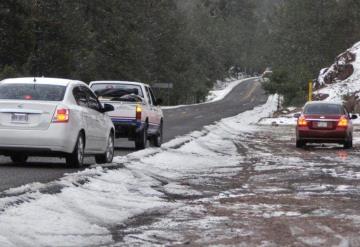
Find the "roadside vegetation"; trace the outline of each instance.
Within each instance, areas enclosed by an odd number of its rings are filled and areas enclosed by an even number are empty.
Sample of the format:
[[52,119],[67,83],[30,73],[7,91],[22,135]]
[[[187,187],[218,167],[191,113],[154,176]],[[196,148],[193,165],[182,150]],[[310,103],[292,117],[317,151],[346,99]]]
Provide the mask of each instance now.
[[215,81],[230,77],[236,77],[237,73],[260,74],[269,66],[276,72],[265,89],[269,92],[280,92],[284,94],[286,103],[303,102],[308,78],[315,78],[321,68],[329,65],[336,55],[360,39],[360,32],[358,28],[360,20],[360,3],[355,0],[236,0],[107,0],[80,0],[76,1],[64,0],[1,0],[0,5],[0,79],[18,76],[35,76],[62,77],[86,81],[106,79],[143,81],[151,84],[158,83],[173,83],[175,88],[171,91],[170,104],[177,104],[202,102]]

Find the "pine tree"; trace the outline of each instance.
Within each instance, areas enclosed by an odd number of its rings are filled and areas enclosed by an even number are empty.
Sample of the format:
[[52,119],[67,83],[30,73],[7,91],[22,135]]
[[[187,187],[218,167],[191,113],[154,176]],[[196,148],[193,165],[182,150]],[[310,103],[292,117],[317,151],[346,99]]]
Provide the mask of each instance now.
[[0,71],[6,66],[8,71],[11,66],[13,71],[17,74],[22,74],[22,66],[26,61],[33,44],[33,40],[31,34],[28,30],[28,22],[27,24],[28,15],[27,10],[21,1],[13,0],[4,0],[0,2]]

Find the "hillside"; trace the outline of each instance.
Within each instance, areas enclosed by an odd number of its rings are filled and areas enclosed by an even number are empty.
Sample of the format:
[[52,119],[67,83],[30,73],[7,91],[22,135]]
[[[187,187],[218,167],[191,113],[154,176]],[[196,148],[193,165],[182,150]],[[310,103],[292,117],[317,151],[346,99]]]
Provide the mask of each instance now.
[[314,93],[314,99],[318,100],[335,101],[343,101],[352,112],[360,113],[360,42],[359,42],[336,58],[334,63],[328,68],[322,69],[318,78],[318,82],[314,84],[317,89]]

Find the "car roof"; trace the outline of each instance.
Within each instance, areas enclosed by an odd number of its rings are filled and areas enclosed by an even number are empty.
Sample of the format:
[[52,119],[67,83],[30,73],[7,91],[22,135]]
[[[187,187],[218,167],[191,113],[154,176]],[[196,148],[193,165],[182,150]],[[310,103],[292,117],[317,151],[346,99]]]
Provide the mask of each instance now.
[[101,84],[110,83],[117,84],[115,83],[122,84],[131,84],[140,86],[143,85],[149,86],[147,84],[139,82],[131,81],[115,81],[109,80],[106,80],[102,81],[91,81],[90,84]]
[[80,81],[68,79],[55,78],[39,77],[26,77],[22,78],[11,78],[0,81],[1,84],[9,83],[14,84],[33,84],[34,82],[38,84],[45,84],[56,85],[67,86],[70,84],[82,84],[86,85],[85,83]]
[[342,102],[338,102],[322,101],[310,101],[312,102],[307,102],[305,105],[305,106],[310,105],[317,105],[315,104],[320,105],[320,104],[327,105],[336,105],[343,106],[343,103]]

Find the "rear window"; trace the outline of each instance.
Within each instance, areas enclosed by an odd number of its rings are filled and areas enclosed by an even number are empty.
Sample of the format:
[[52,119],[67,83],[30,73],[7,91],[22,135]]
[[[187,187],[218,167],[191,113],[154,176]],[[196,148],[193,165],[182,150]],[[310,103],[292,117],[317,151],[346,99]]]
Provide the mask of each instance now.
[[39,84],[0,84],[0,99],[15,100],[26,100],[49,101],[62,101],[64,97],[66,86],[57,85]]
[[104,98],[121,97],[125,95],[134,94],[139,96],[144,97],[144,95],[140,86],[132,84],[121,84],[115,83],[113,84],[109,83],[105,83],[103,84],[95,84],[91,86],[91,88],[97,95],[98,96]]
[[307,105],[304,110],[304,113],[307,114],[328,114],[333,115],[331,114],[337,115],[344,114],[343,107],[339,105],[333,104],[310,104],[312,105]]

